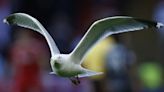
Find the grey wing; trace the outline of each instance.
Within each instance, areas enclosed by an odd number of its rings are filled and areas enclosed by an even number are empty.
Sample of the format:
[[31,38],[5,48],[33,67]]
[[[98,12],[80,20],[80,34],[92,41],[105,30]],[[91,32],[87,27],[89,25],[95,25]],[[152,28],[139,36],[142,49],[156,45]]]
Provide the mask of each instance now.
[[156,27],[161,28],[159,27],[164,25],[163,24],[151,21],[150,21],[139,19],[134,18],[125,16],[117,16],[115,17],[110,17],[100,20],[99,20],[92,24],[88,31],[86,33],[78,44],[75,48],[70,54],[71,57],[74,62],[78,64],[80,63],[81,65],[82,61],[82,60],[86,54],[91,48],[94,45],[99,41],[104,38],[113,34],[121,33],[126,32],[139,30],[151,27]]
[[34,18],[27,14],[23,13],[14,13],[16,14],[11,14],[11,15],[4,19],[4,23],[10,24],[13,25],[17,25],[22,27],[31,29],[38,32],[43,35],[46,39],[50,48],[51,54],[51,56],[55,56],[53,55],[58,54],[60,53],[54,41],[47,31],[41,24],[38,20]]

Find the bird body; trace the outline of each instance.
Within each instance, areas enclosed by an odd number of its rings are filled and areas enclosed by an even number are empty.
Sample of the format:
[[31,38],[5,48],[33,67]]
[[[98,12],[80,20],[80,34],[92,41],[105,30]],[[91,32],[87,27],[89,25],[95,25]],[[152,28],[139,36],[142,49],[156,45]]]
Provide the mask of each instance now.
[[4,22],[11,25],[15,25],[31,29],[39,33],[45,37],[50,48],[51,54],[50,65],[51,63],[52,72],[49,74],[55,74],[62,77],[67,77],[71,79],[74,84],[78,84],[80,83],[78,78],[92,76],[102,74],[101,72],[97,72],[89,70],[81,66],[83,60],[87,54],[87,53],[96,43],[105,38],[111,35],[121,33],[127,32],[140,30],[153,27],[158,28],[162,27],[163,25],[162,23],[158,23],[158,22],[144,20],[126,16],[117,16],[105,18],[97,21],[93,23],[86,33],[72,52],[68,54],[61,54],[56,45],[54,41],[47,31],[41,24],[38,20],[31,16],[27,14],[23,13],[14,13],[4,19]]
[[55,57],[52,57],[50,62],[51,64],[51,65],[53,72],[50,73],[52,74],[56,74],[60,76],[67,77],[71,77],[75,76],[79,74],[82,74],[83,72],[83,68],[78,64],[74,64],[76,63],[72,62],[71,57],[70,59],[69,54],[62,54],[58,55],[55,55]]

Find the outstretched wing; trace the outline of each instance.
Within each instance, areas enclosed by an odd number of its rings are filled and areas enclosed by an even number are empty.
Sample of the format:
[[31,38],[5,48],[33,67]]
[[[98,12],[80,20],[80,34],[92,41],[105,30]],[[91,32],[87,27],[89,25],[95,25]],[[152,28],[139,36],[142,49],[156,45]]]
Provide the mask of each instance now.
[[12,14],[3,20],[5,24],[6,23],[12,25],[17,25],[22,27],[31,29],[38,32],[43,35],[46,39],[50,48],[51,54],[51,56],[55,56],[53,55],[58,54],[60,53],[54,41],[47,31],[41,24],[38,20],[34,18],[27,14],[23,13],[14,13],[16,14]]
[[139,30],[151,27],[157,27],[159,28],[164,25],[163,24],[151,21],[150,21],[139,19],[134,18],[125,16],[118,16],[114,17],[110,17],[96,21],[97,22],[93,23],[87,32],[83,37],[76,47],[70,54],[70,55],[72,59],[75,63],[80,64],[82,63],[82,60],[86,54],[94,44],[104,38],[113,34],[116,34],[126,32]]

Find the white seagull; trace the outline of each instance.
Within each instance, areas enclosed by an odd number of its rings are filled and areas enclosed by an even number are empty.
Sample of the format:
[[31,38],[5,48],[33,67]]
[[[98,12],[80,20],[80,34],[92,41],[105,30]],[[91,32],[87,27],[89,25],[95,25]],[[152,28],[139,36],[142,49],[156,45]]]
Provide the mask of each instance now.
[[71,79],[71,80],[74,84],[78,84],[80,83],[79,78],[84,77],[92,76],[102,74],[101,72],[95,72],[87,69],[81,66],[83,60],[87,54],[87,53],[96,43],[105,38],[113,34],[117,34],[125,32],[141,30],[144,29],[154,27],[155,27],[159,28],[164,25],[161,23],[139,19],[127,16],[120,16],[108,17],[94,22],[88,30],[75,48],[71,53],[67,54],[61,54],[54,41],[50,35],[38,20],[31,16],[27,14],[23,13],[14,13],[7,17],[3,20],[5,24],[6,23],[11,25],[15,25],[34,30],[34,31],[38,32],[45,37],[46,40],[49,46],[51,52],[50,65],[51,63],[52,72],[49,74],[55,74],[62,77],[66,77]]

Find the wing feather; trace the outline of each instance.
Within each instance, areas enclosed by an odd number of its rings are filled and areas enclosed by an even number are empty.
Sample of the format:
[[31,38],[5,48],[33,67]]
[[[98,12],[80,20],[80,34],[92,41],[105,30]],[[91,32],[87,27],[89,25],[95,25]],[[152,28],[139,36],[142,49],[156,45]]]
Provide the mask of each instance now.
[[124,32],[135,31],[152,27],[159,27],[163,26],[163,24],[151,21],[150,21],[139,19],[134,18],[125,16],[117,16],[115,17],[111,17],[105,18],[101,20],[99,20],[93,23],[89,29],[78,44],[75,48],[70,54],[72,61],[73,61],[78,64],[80,63],[81,64],[83,60],[83,59],[86,54],[91,48],[93,46],[99,41],[104,38],[113,34],[123,33]]
[[13,14],[12,14],[6,18],[4,19],[4,23],[8,23],[7,24],[20,26],[22,27],[31,29],[37,32],[38,32],[44,36],[47,41],[50,48],[51,54],[51,56],[55,56],[53,55],[58,54],[60,53],[53,39],[49,34],[46,29],[42,26],[40,22],[36,19],[27,14],[23,13],[15,13]]

